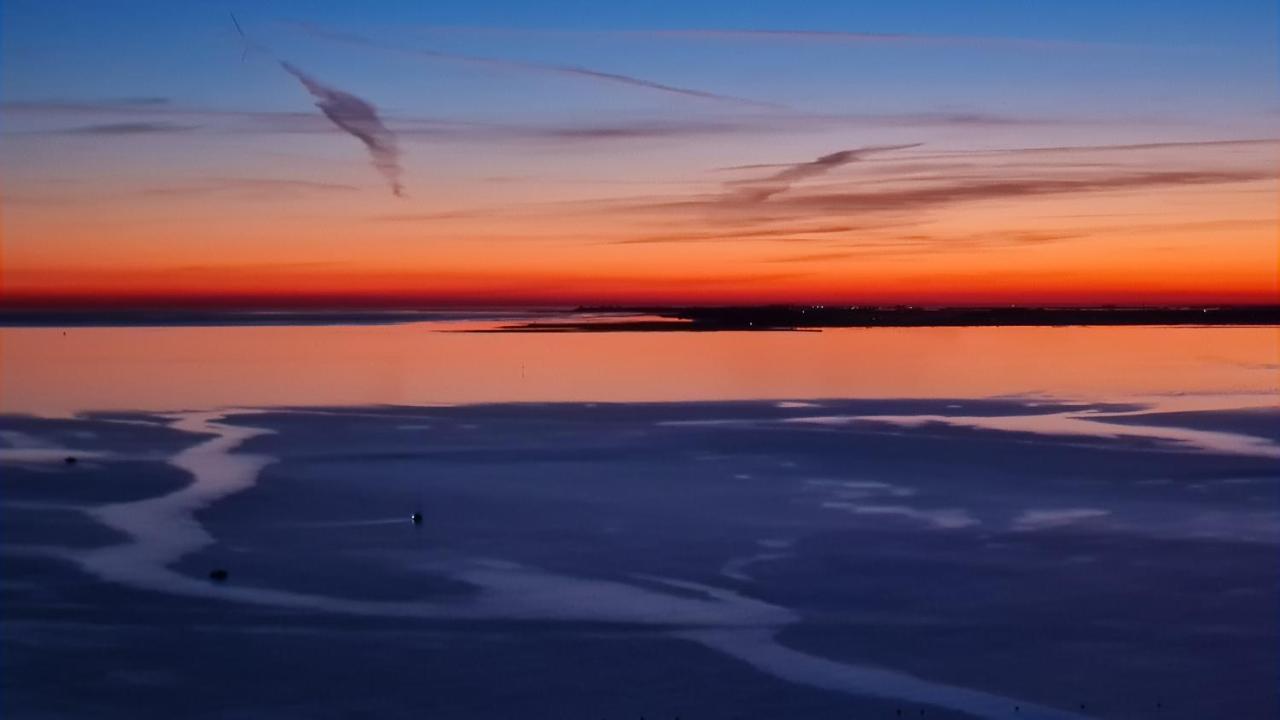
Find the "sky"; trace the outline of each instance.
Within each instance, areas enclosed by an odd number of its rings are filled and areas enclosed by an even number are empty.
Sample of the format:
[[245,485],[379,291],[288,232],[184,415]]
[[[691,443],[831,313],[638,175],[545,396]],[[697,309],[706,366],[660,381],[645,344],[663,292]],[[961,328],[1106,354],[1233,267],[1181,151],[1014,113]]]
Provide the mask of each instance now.
[[16,307],[184,304],[216,306],[384,306],[722,303],[1045,304],[1270,303],[1280,301],[1277,196],[1280,145],[1278,10],[1273,0],[1006,2],[751,2],[724,0],[632,3],[542,2],[62,1],[8,0],[0,5],[0,304]]

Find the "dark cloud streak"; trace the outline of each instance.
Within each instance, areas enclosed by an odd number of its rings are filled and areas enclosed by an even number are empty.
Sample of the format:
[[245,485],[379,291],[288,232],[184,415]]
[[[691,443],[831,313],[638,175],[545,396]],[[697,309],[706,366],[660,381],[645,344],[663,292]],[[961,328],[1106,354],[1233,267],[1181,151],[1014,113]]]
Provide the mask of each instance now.
[[164,122],[119,122],[88,125],[74,127],[57,130],[53,134],[76,135],[120,136],[154,134],[169,134],[185,132],[199,129],[199,126]]
[[713,233],[699,232],[652,235],[613,241],[608,244],[623,245],[680,243],[689,242],[751,241],[774,242],[789,242],[810,240],[811,238],[798,236],[837,235],[859,230],[883,227],[882,225],[867,226],[842,224],[836,225],[802,226],[790,228],[773,228],[754,230],[729,230]]
[[780,193],[787,191],[795,182],[824,174],[842,166],[861,160],[871,154],[918,147],[919,143],[914,144],[875,146],[845,150],[828,154],[811,161],[795,164],[760,180],[740,181],[729,184],[736,187],[728,199],[732,201],[752,203],[762,202]]
[[[874,127],[931,127],[982,122],[994,127],[1010,125],[1038,125],[1054,121],[1013,116],[918,113],[860,115],[744,113],[711,119],[628,119],[613,121],[587,121],[554,125],[526,125],[422,116],[382,117],[398,138],[458,138],[464,140],[554,140],[568,142],[623,142],[632,140],[693,138],[721,134],[764,134],[861,126]],[[0,113],[18,115],[42,115],[84,119],[89,118],[116,119],[132,121],[167,119],[199,124],[205,132],[316,132],[333,126],[331,122],[309,113],[220,109],[179,106],[159,97],[150,102],[137,103],[125,100],[75,101],[0,101]],[[752,164],[719,169],[740,170],[787,167],[783,164]],[[1000,151],[956,151],[963,153]]]
[[1083,237],[1087,233],[1075,232],[999,231],[966,236],[932,235],[900,235],[842,243],[832,247],[845,248],[821,252],[782,256],[761,260],[762,263],[793,263],[855,258],[884,257],[902,257],[943,252],[970,251],[1055,243]]
[[404,196],[400,155],[395,135],[382,122],[375,107],[367,101],[350,93],[323,84],[296,66],[278,57],[266,46],[250,40],[233,13],[230,18],[243,45],[242,62],[252,52],[264,54],[297,80],[316,100],[315,104],[328,119],[341,130],[361,141],[369,152],[372,163],[388,182],[393,194],[398,197]]
[[935,185],[892,191],[865,192],[857,191],[815,194],[785,199],[786,204],[793,210],[868,211],[913,209],[947,204],[1045,195],[1123,190],[1139,190],[1147,188],[1243,182],[1275,178],[1275,174],[1249,171],[1151,171],[1090,178],[1039,178],[980,181]]
[[1280,138],[1249,138],[1247,139],[1228,139],[1099,145],[1053,146],[1003,148],[947,151],[925,156],[918,156],[918,159],[940,159],[960,157],[980,157],[985,156],[1050,154],[1084,152],[1115,152],[1191,148],[1203,148],[1266,145],[1280,145]]
[[394,195],[403,197],[404,193],[401,181],[402,170],[399,160],[400,155],[395,136],[383,123],[373,105],[355,95],[324,85],[288,62],[280,61],[281,67],[300,82],[316,100],[316,105],[333,124],[362,142],[369,152],[373,165],[387,180]]
[[724,195],[704,195],[693,198],[631,205],[630,209],[638,212],[695,213],[705,222],[712,219],[727,220],[747,212],[757,221],[764,219],[779,221],[814,217],[817,213],[836,217],[865,214],[904,213],[916,216],[925,211],[954,204],[1080,193],[1140,190],[1183,186],[1237,183],[1276,179],[1276,170],[1171,170],[1099,174],[1089,177],[1070,175],[996,179],[968,176],[946,180],[913,181],[910,187],[888,190],[869,190],[862,184],[843,190],[791,195],[773,198],[768,202],[727,202]]

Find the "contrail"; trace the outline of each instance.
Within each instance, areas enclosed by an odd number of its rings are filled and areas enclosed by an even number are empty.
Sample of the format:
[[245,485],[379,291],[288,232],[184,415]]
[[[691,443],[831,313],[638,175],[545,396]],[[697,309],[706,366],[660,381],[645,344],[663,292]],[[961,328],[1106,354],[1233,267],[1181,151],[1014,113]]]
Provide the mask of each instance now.
[[387,45],[356,35],[334,32],[306,24],[298,24],[298,28],[311,35],[332,41],[413,55],[437,60],[578,77],[648,89],[671,94],[766,109],[787,109],[784,105],[716,93],[662,83],[619,73],[606,72],[580,66],[539,63],[451,53],[421,48],[405,48]]
[[233,12],[229,14],[232,22],[241,39],[243,45],[242,52],[242,62],[246,59],[250,51],[262,52],[275,59],[270,50],[259,44],[250,40]]
[[305,89],[315,98],[317,108],[338,128],[361,141],[369,152],[373,166],[386,178],[394,195],[404,198],[404,190],[401,182],[402,170],[399,160],[400,154],[395,135],[381,120],[374,105],[357,96],[323,84],[291,63],[278,58],[267,48],[249,40],[238,20],[231,13],[231,20],[245,45],[242,60],[252,50],[264,52],[284,70],[300,82]]

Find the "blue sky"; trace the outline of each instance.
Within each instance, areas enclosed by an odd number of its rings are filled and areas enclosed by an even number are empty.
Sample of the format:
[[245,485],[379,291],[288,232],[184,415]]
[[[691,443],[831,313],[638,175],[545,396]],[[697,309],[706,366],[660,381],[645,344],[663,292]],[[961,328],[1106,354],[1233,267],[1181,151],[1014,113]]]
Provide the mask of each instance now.
[[[251,33],[305,67],[357,86],[390,106],[464,116],[547,112],[527,77],[416,60],[368,48],[345,47],[308,36],[287,25],[296,21],[366,36],[401,47],[425,47],[519,60],[576,64],[794,104],[812,110],[1024,109],[1032,112],[1119,113],[1153,110],[1197,116],[1207,113],[1248,120],[1258,112],[1276,109],[1276,8],[1265,0],[1150,2],[775,2],[424,2],[326,3],[300,2],[50,2],[10,0],[4,4],[3,91],[5,101],[163,96],[192,103],[278,107],[306,102],[279,92],[285,79],[256,77],[241,67],[227,13],[235,11]],[[586,31],[683,30],[688,29],[770,29],[1033,40],[1081,44],[1077,47],[1035,48],[1006,45],[893,44],[599,36]],[[569,107],[601,107],[600,95],[574,81],[556,89]],[[607,92],[604,106],[634,107],[645,99]],[[441,27],[581,32],[439,32]],[[419,83],[406,82],[405,72],[420,75]]]

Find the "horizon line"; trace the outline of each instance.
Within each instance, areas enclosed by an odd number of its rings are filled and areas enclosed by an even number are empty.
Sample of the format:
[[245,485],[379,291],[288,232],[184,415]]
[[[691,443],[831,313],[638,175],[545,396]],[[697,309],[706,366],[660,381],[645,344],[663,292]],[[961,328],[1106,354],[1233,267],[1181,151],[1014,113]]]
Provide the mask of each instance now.
[[424,298],[299,296],[284,298],[237,296],[213,297],[97,297],[64,296],[39,298],[0,298],[0,314],[13,315],[52,313],[101,314],[105,315],[142,312],[183,314],[204,313],[262,313],[281,312],[394,313],[463,310],[620,311],[736,308],[741,309],[789,308],[930,310],[935,309],[1083,309],[1280,308],[1280,297],[1258,298],[1189,296],[1184,298],[1160,296],[1143,299],[1118,297],[1009,300],[979,297],[968,300],[932,298],[905,299],[899,298],[766,298],[754,299],[662,298],[607,299],[569,298]]

